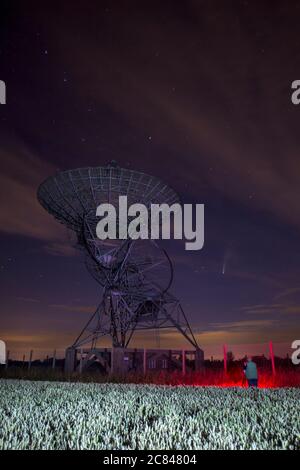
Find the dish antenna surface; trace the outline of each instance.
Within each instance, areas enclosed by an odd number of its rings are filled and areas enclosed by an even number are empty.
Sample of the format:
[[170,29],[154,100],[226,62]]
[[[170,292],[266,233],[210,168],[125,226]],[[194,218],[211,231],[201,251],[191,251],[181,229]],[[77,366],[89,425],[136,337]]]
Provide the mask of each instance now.
[[194,348],[199,349],[185,314],[177,298],[173,296],[169,290],[173,279],[173,266],[167,252],[158,245],[155,240],[118,240],[99,240],[96,235],[96,226],[99,220],[96,216],[96,208],[102,203],[110,203],[118,208],[119,196],[127,196],[128,206],[135,203],[142,203],[148,208],[153,204],[165,203],[170,205],[181,202],[176,192],[160,180],[144,173],[118,167],[114,161],[109,166],[77,169],[62,172],[49,178],[41,184],[38,190],[38,199],[42,206],[60,222],[76,234],[77,246],[84,253],[86,265],[93,278],[100,284],[102,292],[101,302],[84,327],[71,348],[80,348],[84,345],[89,345],[91,349],[96,348],[98,340],[104,336],[110,336],[114,347],[127,348],[135,330],[155,330],[175,328],[191,343]]

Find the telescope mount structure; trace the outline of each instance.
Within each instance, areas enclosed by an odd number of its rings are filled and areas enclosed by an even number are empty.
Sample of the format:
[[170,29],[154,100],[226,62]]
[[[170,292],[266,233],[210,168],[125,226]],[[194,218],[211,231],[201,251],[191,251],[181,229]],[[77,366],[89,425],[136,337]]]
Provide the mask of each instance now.
[[175,329],[187,340],[195,351],[195,362],[203,360],[203,352],[199,347],[180,302],[170,291],[173,278],[173,265],[166,251],[154,240],[130,239],[100,240],[96,234],[96,226],[100,219],[96,215],[96,209],[100,204],[109,203],[118,208],[119,196],[127,196],[128,206],[135,203],[142,203],[148,208],[153,204],[168,204],[181,203],[174,190],[155,177],[137,171],[121,168],[114,163],[107,166],[83,168],[60,172],[44,181],[38,189],[38,199],[41,205],[61,223],[75,234],[77,248],[82,251],[88,271],[101,287],[101,301],[66,354],[66,368],[70,373],[76,366],[76,352],[85,348],[85,358],[80,367],[89,365],[93,358],[105,362],[104,356],[99,353],[99,343],[104,336],[111,337],[114,360],[110,358],[108,370],[121,373],[124,369],[124,354],[135,332],[142,330],[151,330],[155,331]]

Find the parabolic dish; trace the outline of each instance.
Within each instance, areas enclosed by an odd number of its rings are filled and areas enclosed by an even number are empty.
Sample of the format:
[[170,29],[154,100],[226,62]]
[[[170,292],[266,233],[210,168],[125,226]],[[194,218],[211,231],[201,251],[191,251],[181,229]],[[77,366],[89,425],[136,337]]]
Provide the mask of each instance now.
[[71,170],[61,172],[54,176],[50,177],[41,184],[38,190],[38,200],[43,207],[58,220],[70,229],[80,233],[84,218],[88,214],[95,213],[97,207],[103,203],[110,203],[118,208],[119,196],[127,196],[128,204],[141,203],[148,207],[152,204],[160,204],[165,203],[171,205],[175,203],[180,203],[179,197],[176,192],[158,178],[139,172],[110,165],[103,167],[90,167]]

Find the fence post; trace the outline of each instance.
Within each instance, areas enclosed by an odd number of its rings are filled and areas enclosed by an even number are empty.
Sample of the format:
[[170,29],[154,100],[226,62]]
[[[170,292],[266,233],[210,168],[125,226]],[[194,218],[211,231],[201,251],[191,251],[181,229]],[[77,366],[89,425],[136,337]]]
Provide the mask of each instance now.
[[82,370],[83,356],[83,352],[81,348],[80,351],[80,355],[79,370],[79,374],[82,374]]
[[53,369],[55,369],[56,361],[56,348],[53,353],[52,368]]
[[146,358],[147,360],[147,355],[146,348],[144,348],[143,353],[143,371],[144,375],[146,375],[147,367]]
[[32,359],[33,355],[33,350],[31,350],[30,353],[28,365],[28,370],[30,370],[31,366]]
[[8,349],[6,352],[6,358],[5,369],[9,368],[8,367],[9,359],[10,352]]
[[186,354],[185,350],[182,350],[182,374],[185,375],[186,373]]
[[223,349],[224,365],[224,373],[227,374],[227,348],[225,344],[223,345]]
[[274,377],[276,375],[275,362],[273,347],[273,345],[272,341],[270,341],[269,346],[270,355],[272,367],[272,373]]

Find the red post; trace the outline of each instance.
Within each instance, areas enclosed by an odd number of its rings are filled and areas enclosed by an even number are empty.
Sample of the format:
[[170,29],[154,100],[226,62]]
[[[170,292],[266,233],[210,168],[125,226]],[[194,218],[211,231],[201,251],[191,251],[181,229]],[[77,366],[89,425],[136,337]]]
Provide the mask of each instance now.
[[274,377],[276,373],[275,364],[274,353],[273,349],[273,345],[272,341],[270,341],[269,346],[270,356],[272,367],[272,373]]
[[227,347],[224,343],[223,348],[224,365],[224,373],[227,374]]

